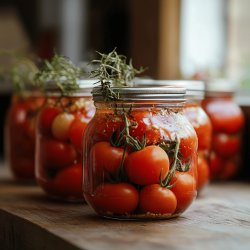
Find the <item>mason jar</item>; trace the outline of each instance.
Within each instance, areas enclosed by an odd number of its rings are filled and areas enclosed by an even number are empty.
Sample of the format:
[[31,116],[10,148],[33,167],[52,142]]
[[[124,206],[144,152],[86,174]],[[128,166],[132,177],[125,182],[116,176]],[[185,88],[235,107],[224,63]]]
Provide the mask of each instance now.
[[83,165],[84,169],[83,182],[83,194],[85,199],[98,215],[109,218],[128,219],[163,219],[177,216],[186,210],[196,197],[197,191],[195,175],[197,160],[197,149],[198,143],[195,131],[184,115],[185,97],[185,88],[158,88],[128,87],[126,88],[111,88],[114,92],[119,94],[120,101],[105,101],[98,88],[93,89],[93,97],[96,109],[95,115],[86,128],[83,147]]
[[5,124],[5,152],[7,164],[10,168],[12,173],[16,179],[23,180],[34,180],[34,176],[35,154],[35,124],[38,113],[42,107],[44,103],[44,99],[40,92],[29,90],[31,91],[24,91],[13,94],[11,102],[9,109],[7,113]]
[[36,179],[39,186],[50,196],[54,198],[69,201],[78,201],[82,200],[82,142],[87,124],[91,119],[96,111],[92,101],[91,91],[93,84],[93,80],[82,80],[78,82],[79,86],[79,90],[70,95],[62,93],[56,84],[50,83],[45,86],[46,94],[46,103],[39,114],[37,124],[36,149]]
[[235,177],[238,173],[241,159],[241,155],[242,133],[245,121],[243,113],[241,109],[234,100],[234,94],[235,86],[230,81],[221,79],[208,82],[206,86],[206,97],[202,104],[204,109],[210,118],[212,124],[213,130],[211,152],[209,159],[210,170],[212,179],[229,179]]
[[162,87],[166,86],[183,87],[187,89],[186,98],[187,100],[185,105],[184,114],[193,126],[196,132],[198,139],[198,153],[197,176],[197,190],[201,190],[209,181],[209,166],[208,159],[210,150],[212,133],[212,126],[209,118],[201,106],[201,102],[204,98],[205,85],[203,81],[185,80],[179,80],[177,81],[145,79],[141,78],[135,80],[135,86],[155,86]]

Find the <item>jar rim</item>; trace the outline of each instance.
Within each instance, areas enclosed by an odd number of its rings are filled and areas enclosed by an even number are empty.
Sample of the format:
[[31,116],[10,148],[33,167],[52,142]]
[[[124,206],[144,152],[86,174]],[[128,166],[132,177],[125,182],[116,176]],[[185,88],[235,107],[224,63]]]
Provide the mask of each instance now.
[[206,84],[202,81],[192,80],[161,80],[140,78],[136,78],[134,81],[134,86],[147,86],[158,87],[162,87],[166,86],[167,87],[171,86],[176,87],[181,87],[186,88],[186,93],[187,99],[191,99],[200,100],[204,99],[205,85]]
[[[165,101],[180,102],[184,102],[186,99],[186,89],[181,87],[175,87],[170,86],[166,87],[111,87],[112,91],[118,94],[119,93],[120,100],[118,101]],[[94,87],[92,92],[93,98],[95,102],[100,101],[104,101],[105,98],[103,96],[101,92],[101,88],[100,86],[98,87]]]
[[[74,96],[91,96],[91,92],[94,86],[94,84],[98,82],[98,80],[96,79],[79,79],[77,82],[79,86],[79,89],[75,90],[71,95]],[[49,93],[49,95],[56,95],[54,96],[60,95],[62,94],[60,89],[56,83],[55,81],[47,81],[45,84],[45,88],[44,88],[47,93]]]
[[232,95],[237,89],[237,83],[234,81],[230,79],[223,78],[220,78],[216,79],[211,79],[207,81],[205,87],[205,91],[206,95]]

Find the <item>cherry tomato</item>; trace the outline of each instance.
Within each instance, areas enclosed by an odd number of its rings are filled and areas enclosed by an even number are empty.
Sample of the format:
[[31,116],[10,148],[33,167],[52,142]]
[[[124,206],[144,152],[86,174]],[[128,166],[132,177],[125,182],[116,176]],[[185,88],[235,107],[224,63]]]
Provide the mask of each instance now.
[[204,101],[203,105],[205,110],[210,118],[213,126],[213,131],[215,132],[236,133],[243,127],[244,123],[244,117],[242,112],[241,109],[230,100],[224,99],[219,99],[217,100],[211,100]]
[[176,209],[177,203],[176,197],[172,191],[166,188],[162,187],[158,184],[153,184],[151,185],[145,186],[141,191],[140,193],[139,204],[141,211],[145,213],[150,212],[148,213],[163,214],[170,214],[174,213]]
[[203,156],[199,156],[198,159],[198,166],[197,171],[198,169],[197,187],[198,190],[202,189],[209,181],[209,166],[207,161]]
[[104,214],[108,214],[110,213],[119,215],[123,215],[131,213],[136,209],[138,204],[139,196],[138,192],[135,187],[130,184],[126,183],[119,183],[115,184],[107,183],[103,183],[97,187],[93,195],[84,195],[87,202],[95,209],[97,213]]
[[56,168],[56,169],[65,167],[69,165],[73,164],[77,157],[77,154],[74,148],[71,144],[65,143],[57,140],[49,139],[42,139],[41,142],[40,156],[40,160],[45,164],[45,166],[52,168]]
[[216,154],[215,152],[211,152],[209,159],[209,163],[211,179],[217,179],[219,176],[223,168],[223,159]]
[[180,141],[180,149],[179,149],[181,154],[183,158],[183,162],[185,162],[189,161],[193,154],[196,152],[198,145],[197,137],[195,135],[191,135],[187,137],[182,137]]
[[213,150],[221,156],[224,157],[228,157],[234,155],[238,153],[240,149],[240,146],[241,140],[239,135],[229,135],[222,133],[218,133],[213,136]]
[[210,148],[211,141],[212,127],[210,120],[204,111],[198,106],[187,106],[185,109],[185,115],[191,123],[193,126],[196,132],[198,139],[198,149],[201,150],[206,150]]
[[57,115],[54,119],[52,123],[52,128],[51,126],[52,133],[54,137],[60,140],[66,140],[68,139],[69,131],[72,121],[73,123],[74,117],[72,114],[66,113],[65,112]]
[[[122,148],[114,147],[108,142],[98,142],[91,148],[90,155],[90,159],[94,159],[92,164],[94,173],[96,173],[98,177],[103,177],[108,173],[114,176],[116,175],[119,167],[120,167],[124,150]],[[125,156],[125,160],[128,154],[126,152]]]
[[177,206],[176,213],[181,212],[185,210],[192,202],[195,198],[197,194],[196,187],[196,182],[194,178],[189,174],[188,173],[184,173],[176,172],[171,182],[171,184],[175,183],[171,190],[175,195],[177,199]]
[[84,131],[87,125],[87,122],[83,117],[77,116],[71,124],[71,125],[69,129],[69,136],[70,140],[74,145],[77,148],[78,152],[82,153],[82,147]]
[[76,197],[81,198],[82,196],[82,169],[82,165],[83,164],[79,163],[78,164],[72,165],[63,169],[58,172],[54,180],[54,187],[53,192],[64,197],[71,198],[69,197],[76,198]]
[[131,136],[132,136],[141,141],[145,133],[146,137],[146,141],[147,145],[151,145],[156,144],[158,143],[161,137],[159,126],[159,124],[155,118],[153,112],[147,111],[137,111],[135,110],[131,112],[130,122],[132,126],[134,124],[134,128],[133,126],[131,127],[130,132]]
[[133,183],[140,185],[146,185],[155,184],[159,183],[160,175],[162,180],[164,179],[169,170],[169,160],[168,156],[164,150],[158,146],[151,145],[153,146],[148,146],[141,150],[131,153],[127,158],[125,162],[125,170],[128,177]]
[[221,172],[219,177],[222,179],[229,179],[235,176],[237,172],[238,168],[237,160],[235,159],[232,159],[224,161],[223,166],[223,170]]
[[46,107],[39,113],[38,118],[38,122],[39,130],[44,134],[49,134],[51,133],[51,129],[52,123],[54,119],[62,110],[60,108],[54,107]]

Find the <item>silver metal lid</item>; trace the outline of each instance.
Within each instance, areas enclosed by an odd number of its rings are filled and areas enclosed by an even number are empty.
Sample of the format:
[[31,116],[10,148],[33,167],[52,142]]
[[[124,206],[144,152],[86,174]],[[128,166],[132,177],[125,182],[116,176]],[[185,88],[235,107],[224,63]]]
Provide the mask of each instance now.
[[[91,92],[94,86],[94,84],[98,82],[98,80],[96,79],[81,79],[77,82],[79,85],[79,89],[72,93],[74,94],[71,95],[76,96],[91,96]],[[45,83],[45,91],[50,95],[57,95],[61,94],[61,91],[56,82],[52,81],[49,81]]]
[[[116,93],[119,93],[119,98],[120,96],[121,101],[152,101],[173,102],[185,102],[186,98],[186,89],[184,88],[168,87],[121,87],[119,88],[115,87],[110,88]],[[95,87],[92,92],[94,101],[96,102],[100,101],[104,101],[104,97],[102,96],[101,89],[100,87]]]
[[206,95],[223,95],[232,94],[236,91],[238,87],[236,81],[229,79],[221,78],[217,78],[219,79],[212,79],[207,81],[205,87]]
[[186,91],[187,99],[195,99],[202,100],[204,97],[205,85],[203,81],[187,80],[156,80],[152,79],[137,78],[134,82],[134,86],[138,87],[141,86],[161,87],[167,86],[166,87],[172,86],[175,87],[181,87],[186,88]]

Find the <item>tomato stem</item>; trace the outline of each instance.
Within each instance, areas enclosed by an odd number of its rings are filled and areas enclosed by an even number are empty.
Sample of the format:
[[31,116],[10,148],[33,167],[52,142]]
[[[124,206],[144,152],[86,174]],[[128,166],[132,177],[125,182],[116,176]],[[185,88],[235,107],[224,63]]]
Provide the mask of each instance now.
[[176,143],[174,151],[174,160],[172,164],[171,168],[164,180],[161,180],[161,174],[160,177],[160,185],[163,187],[171,188],[174,184],[173,185],[169,185],[173,177],[177,167],[177,162],[179,161],[178,157],[180,145],[180,140],[178,136],[176,139]]

